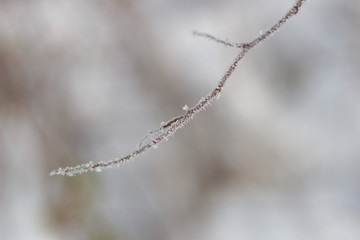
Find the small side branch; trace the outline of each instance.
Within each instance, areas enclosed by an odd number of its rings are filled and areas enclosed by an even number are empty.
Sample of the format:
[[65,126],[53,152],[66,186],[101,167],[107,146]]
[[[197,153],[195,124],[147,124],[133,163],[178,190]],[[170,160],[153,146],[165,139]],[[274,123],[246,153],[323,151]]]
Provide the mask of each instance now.
[[245,44],[232,43],[228,41],[220,39],[210,34],[196,31],[193,31],[193,35],[197,37],[203,37],[216,42],[222,44],[226,46],[238,48],[243,48]]
[[212,101],[219,98],[224,86],[229,78],[238,66],[238,64],[250,50],[268,38],[286,23],[290,18],[298,13],[303,4],[307,0],[298,0],[294,6],[280,20],[265,32],[246,44],[236,44],[221,40],[209,34],[197,32],[193,32],[195,36],[204,37],[224,45],[241,49],[239,53],[220,81],[213,91],[212,91],[205,97],[200,99],[200,100],[196,105],[191,108],[185,108],[186,112],[182,115],[174,118],[166,122],[161,124],[159,128],[148,133],[140,143],[137,149],[136,149],[131,153],[123,157],[111,159],[105,162],[101,161],[96,163],[91,162],[73,167],[60,168],[51,172],[50,175],[74,176],[75,175],[93,171],[99,172],[107,168],[111,168],[137,157],[152,148],[157,148],[158,144],[162,142],[175,134],[175,132],[186,125],[190,121],[200,112],[206,108]]

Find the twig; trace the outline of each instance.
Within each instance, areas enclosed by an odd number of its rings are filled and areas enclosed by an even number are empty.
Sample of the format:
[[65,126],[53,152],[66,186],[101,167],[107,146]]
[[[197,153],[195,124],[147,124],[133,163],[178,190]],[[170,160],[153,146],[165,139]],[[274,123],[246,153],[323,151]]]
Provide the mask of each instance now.
[[193,34],[194,36],[203,37],[216,42],[224,45],[227,46],[238,48],[243,48],[244,46],[244,44],[233,43],[223,40],[220,39],[210,34],[196,31],[193,31]]
[[217,38],[209,34],[197,32],[194,32],[194,35],[207,38],[223,45],[233,47],[240,48],[241,50],[214,90],[209,93],[206,97],[200,99],[200,100],[195,106],[189,109],[186,105],[183,109],[187,112],[182,115],[174,118],[166,122],[161,124],[159,128],[150,132],[140,143],[137,149],[131,153],[123,157],[111,159],[105,162],[103,161],[95,163],[91,162],[72,167],[60,168],[51,172],[50,175],[61,175],[72,176],[91,171],[95,171],[99,172],[107,168],[111,168],[117,166],[142,154],[151,148],[157,148],[158,144],[163,141],[174,135],[177,130],[185,126],[189,121],[193,119],[196,114],[203,110],[215,99],[219,98],[224,86],[231,75],[237,67],[239,63],[247,53],[250,50],[265,40],[273,34],[289,20],[292,16],[296,15],[306,0],[298,0],[294,6],[274,25],[265,32],[253,40],[247,43],[243,43],[239,44],[235,43],[231,43]]

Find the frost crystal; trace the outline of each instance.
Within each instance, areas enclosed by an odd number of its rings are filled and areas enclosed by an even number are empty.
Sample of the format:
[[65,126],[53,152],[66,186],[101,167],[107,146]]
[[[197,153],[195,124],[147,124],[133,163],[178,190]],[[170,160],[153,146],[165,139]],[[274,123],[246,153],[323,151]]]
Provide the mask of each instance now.
[[216,100],[219,100],[221,96],[221,92],[219,92],[216,97]]
[[182,108],[182,110],[187,111],[189,111],[189,107],[185,104]]

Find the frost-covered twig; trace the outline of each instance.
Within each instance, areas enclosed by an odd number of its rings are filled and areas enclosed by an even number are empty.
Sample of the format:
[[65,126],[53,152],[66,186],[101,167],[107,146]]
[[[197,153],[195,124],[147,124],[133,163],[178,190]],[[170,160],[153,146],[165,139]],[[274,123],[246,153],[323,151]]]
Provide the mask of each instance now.
[[185,104],[183,110],[187,111],[182,115],[174,118],[166,122],[161,123],[159,128],[148,133],[140,143],[137,149],[131,153],[123,157],[112,159],[105,162],[103,161],[95,163],[91,162],[73,167],[60,168],[51,172],[50,175],[62,175],[73,176],[77,174],[85,173],[91,171],[95,171],[99,172],[107,168],[111,168],[117,166],[142,154],[151,148],[157,148],[158,144],[169,138],[179,129],[185,126],[189,121],[193,119],[196,114],[203,110],[215,99],[219,98],[225,84],[238,65],[240,61],[247,53],[250,50],[265,40],[274,33],[293,16],[296,15],[303,4],[307,0],[298,0],[294,6],[289,11],[289,12],[274,25],[265,32],[261,34],[253,40],[247,43],[236,44],[221,40],[209,34],[197,32],[194,32],[194,35],[204,37],[227,46],[240,48],[241,50],[214,90],[209,93],[206,97],[200,99],[200,100],[194,107],[188,108]]
[[220,39],[210,34],[196,31],[194,31],[193,34],[195,36],[207,38],[210,40],[211,40],[224,45],[227,46],[239,48],[243,48],[244,46],[244,44],[232,43],[228,41]]

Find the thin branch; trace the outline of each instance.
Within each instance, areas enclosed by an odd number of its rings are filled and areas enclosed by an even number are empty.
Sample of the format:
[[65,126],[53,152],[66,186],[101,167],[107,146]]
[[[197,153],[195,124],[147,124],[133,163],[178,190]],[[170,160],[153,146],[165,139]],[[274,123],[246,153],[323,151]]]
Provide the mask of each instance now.
[[203,37],[216,42],[222,44],[226,46],[238,48],[243,48],[244,46],[244,44],[232,43],[228,41],[220,39],[210,34],[196,31],[194,31],[193,34],[194,36],[199,37]]
[[298,0],[294,6],[274,25],[265,32],[250,42],[243,44],[234,44],[217,38],[209,34],[197,32],[194,32],[194,35],[204,37],[227,46],[240,48],[241,50],[214,90],[209,93],[206,97],[200,99],[200,100],[195,106],[189,109],[186,105],[183,109],[187,111],[182,115],[174,118],[166,122],[161,124],[159,128],[148,133],[140,143],[137,149],[131,153],[123,157],[111,159],[105,162],[103,161],[95,163],[91,162],[73,167],[60,168],[51,172],[50,175],[61,175],[72,176],[91,171],[95,171],[99,172],[107,168],[111,168],[117,166],[142,154],[151,148],[157,148],[158,144],[174,135],[177,130],[183,127],[194,118],[196,114],[203,110],[215,99],[219,98],[224,86],[229,78],[237,67],[239,62],[243,59],[247,52],[268,38],[286,23],[292,16],[296,15],[306,0]]

